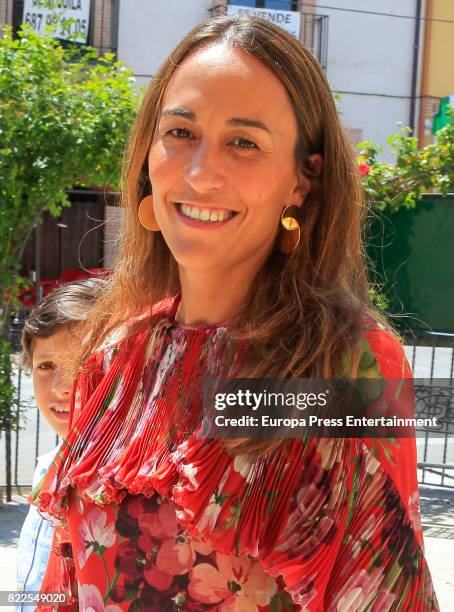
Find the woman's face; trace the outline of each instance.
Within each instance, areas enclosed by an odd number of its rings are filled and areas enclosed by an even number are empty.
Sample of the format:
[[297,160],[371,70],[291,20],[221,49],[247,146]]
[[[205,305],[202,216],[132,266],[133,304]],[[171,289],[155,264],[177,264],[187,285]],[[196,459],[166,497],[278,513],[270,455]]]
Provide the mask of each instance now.
[[276,76],[254,56],[222,44],[216,44],[196,51],[182,62],[167,87],[155,136],[149,152],[149,169],[154,201],[155,215],[165,240],[178,263],[186,268],[226,270],[246,262],[263,262],[272,249],[279,226],[281,212],[286,205],[301,205],[309,183],[296,168],[294,150],[297,138],[296,119],[285,89]]

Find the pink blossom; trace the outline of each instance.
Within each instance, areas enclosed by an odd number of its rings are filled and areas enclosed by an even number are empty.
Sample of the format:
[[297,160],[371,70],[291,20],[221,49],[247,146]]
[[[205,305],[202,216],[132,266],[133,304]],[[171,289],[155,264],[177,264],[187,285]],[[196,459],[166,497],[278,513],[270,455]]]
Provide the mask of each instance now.
[[414,491],[410,497],[408,503],[409,518],[415,531],[420,531],[422,527],[421,528],[420,509],[420,504],[418,491]]
[[85,612],[121,612],[121,607],[114,605],[105,606],[104,602],[99,590],[95,585],[85,584],[78,584],[79,608]]
[[371,602],[375,594],[378,592],[383,581],[383,568],[375,568],[369,573],[363,569],[356,573],[352,574],[345,582],[342,589],[337,593],[335,598],[326,609],[326,612],[358,612],[361,610],[366,609]]
[[94,508],[88,515],[86,520],[83,520],[80,525],[78,531],[81,538],[86,544],[79,547],[78,556],[79,564],[82,569],[88,558],[95,549],[102,547],[105,549],[114,545],[116,537],[114,524],[106,525],[106,513],[99,508]]
[[205,563],[194,566],[189,575],[190,579],[188,591],[192,598],[204,604],[219,604],[217,608],[220,612],[257,612],[259,606],[267,606],[277,591],[277,586],[275,580],[261,569],[257,563],[246,557],[233,557],[216,553],[216,560],[217,568]]
[[157,554],[156,563],[158,570],[166,571],[173,575],[182,575],[188,573],[195,563],[196,555],[194,548],[191,544],[191,540],[182,535],[175,539],[166,539],[161,545]]

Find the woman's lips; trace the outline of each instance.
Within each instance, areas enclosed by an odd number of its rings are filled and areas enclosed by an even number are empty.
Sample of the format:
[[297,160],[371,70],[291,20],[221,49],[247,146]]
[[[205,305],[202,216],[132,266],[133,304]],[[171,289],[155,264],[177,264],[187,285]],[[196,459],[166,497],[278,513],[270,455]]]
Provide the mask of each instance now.
[[[220,208],[215,208],[209,209],[213,211],[231,212],[232,216],[227,219],[223,221],[203,221],[199,219],[194,219],[186,215],[181,211],[180,207],[181,203],[177,202],[174,203],[178,216],[182,222],[189,226],[201,229],[215,229],[223,226],[232,220],[238,213],[234,211],[228,209]],[[189,203],[188,206],[192,206]]]

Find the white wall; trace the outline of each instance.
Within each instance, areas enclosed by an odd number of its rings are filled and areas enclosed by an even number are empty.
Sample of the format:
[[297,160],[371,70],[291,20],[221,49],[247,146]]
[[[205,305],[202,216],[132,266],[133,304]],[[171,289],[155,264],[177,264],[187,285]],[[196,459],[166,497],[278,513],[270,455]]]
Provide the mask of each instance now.
[[[339,105],[345,126],[359,132],[354,137],[373,141],[384,146],[389,135],[397,130],[396,123],[400,121],[407,126],[409,121],[415,20],[335,10],[323,8],[326,0],[316,0],[319,5],[316,12],[329,16],[327,76],[334,91],[355,93],[342,93]],[[161,63],[178,42],[194,25],[208,16],[208,10],[212,5],[212,0],[120,0],[119,16],[118,57],[134,71],[138,84],[147,84]],[[414,16],[417,0],[362,0],[330,0],[327,5],[332,6]],[[386,94],[391,97],[375,96],[369,94]],[[383,159],[391,159],[385,154]]]
[[[409,124],[413,53],[415,20],[327,9],[318,6],[317,13],[329,16],[327,76],[334,91],[341,91],[359,92],[355,94],[341,94],[340,107],[346,127],[361,129],[363,138],[384,145],[388,136],[397,130],[396,123],[400,121],[405,125]],[[415,16],[416,0],[363,0],[359,3],[355,0],[333,0],[325,4],[331,6]],[[384,97],[368,95],[358,95],[359,93],[374,94],[386,94],[393,97]],[[324,0],[318,0],[318,5],[325,5]]]
[[138,84],[147,84],[162,62],[176,45],[191,28],[209,16],[208,10],[212,5],[211,0],[120,0],[119,12],[118,57],[122,61],[134,71]]

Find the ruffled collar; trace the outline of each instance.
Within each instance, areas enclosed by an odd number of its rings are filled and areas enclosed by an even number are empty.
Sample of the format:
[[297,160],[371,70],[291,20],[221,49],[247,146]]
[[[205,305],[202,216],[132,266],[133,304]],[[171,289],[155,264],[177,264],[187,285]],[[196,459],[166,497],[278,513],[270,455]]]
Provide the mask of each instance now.
[[[221,553],[235,555],[246,554],[258,559],[262,567],[273,576],[281,575],[295,603],[302,601],[305,584],[312,571],[315,559],[307,557],[301,542],[309,541],[312,519],[304,513],[297,525],[288,519],[298,486],[306,479],[309,486],[320,473],[320,451],[315,440],[293,440],[288,446],[256,458],[246,455],[232,457],[226,451],[222,440],[206,437],[200,421],[202,377],[220,378],[239,377],[247,352],[247,343],[232,340],[226,327],[203,326],[189,329],[174,321],[179,295],[164,300],[152,308],[139,332],[92,356],[77,383],[81,409],[49,470],[31,496],[31,500],[43,512],[65,523],[72,490],[82,498],[100,505],[113,502],[119,504],[128,493],[153,496],[156,492],[175,504],[177,519],[188,533],[210,544]],[[328,528],[345,506],[345,497],[353,482],[353,455],[357,442],[338,439],[325,446],[323,462],[334,467],[325,476],[322,499],[316,502],[324,505],[321,523]],[[326,564],[328,549],[322,546],[316,563]],[[341,493],[338,486],[339,474],[343,474],[344,486]]]
[[80,496],[100,504],[120,502],[126,493],[152,495],[155,490],[167,495],[177,476],[171,454],[195,432],[200,422],[202,376],[225,378],[238,376],[247,345],[231,340],[226,326],[185,326],[174,320],[181,294],[161,300],[142,317],[141,331],[107,343],[104,348],[89,359],[76,385],[77,416],[73,416],[71,428],[51,468],[33,494],[33,500],[44,511],[58,518],[65,518],[68,490],[74,487]]

